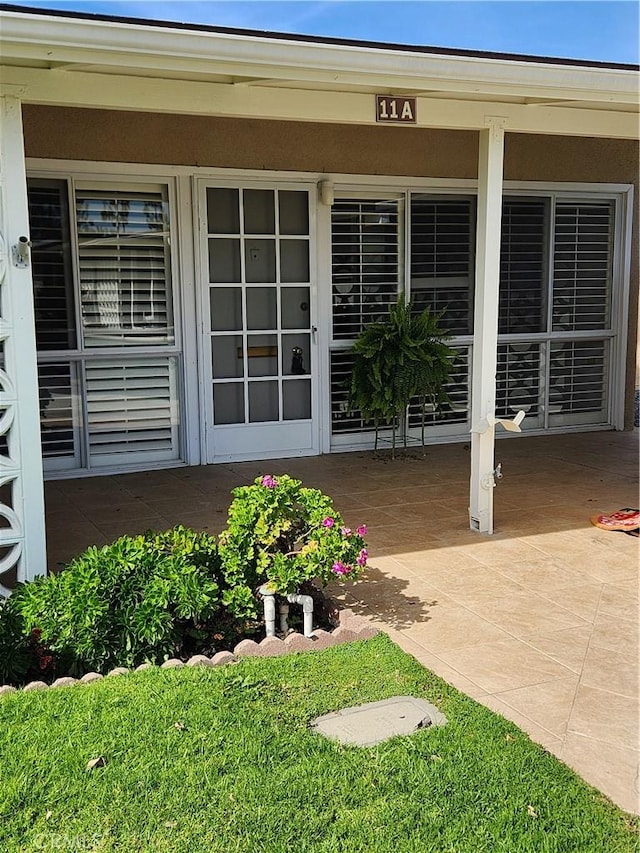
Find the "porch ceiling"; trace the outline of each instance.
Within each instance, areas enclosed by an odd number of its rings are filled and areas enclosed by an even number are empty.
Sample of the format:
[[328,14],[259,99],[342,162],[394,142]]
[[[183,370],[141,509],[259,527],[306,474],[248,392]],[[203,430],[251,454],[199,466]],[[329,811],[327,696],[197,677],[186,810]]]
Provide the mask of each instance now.
[[[541,60],[434,52],[430,49],[311,42],[299,37],[235,33],[148,22],[93,19],[11,11],[1,11],[2,84],[20,88],[25,102],[198,113],[340,122],[375,123],[371,94],[409,94],[419,98],[418,122],[421,126],[483,128],[487,115],[505,118],[506,129],[514,131],[638,138],[638,72],[629,67],[606,67],[555,60]],[[311,108],[299,110],[308,100]]]

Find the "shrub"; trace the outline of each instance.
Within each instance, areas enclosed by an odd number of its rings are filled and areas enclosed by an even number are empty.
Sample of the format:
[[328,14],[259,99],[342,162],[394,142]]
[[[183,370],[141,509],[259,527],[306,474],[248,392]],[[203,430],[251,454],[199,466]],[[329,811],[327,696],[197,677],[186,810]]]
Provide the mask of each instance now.
[[220,612],[219,563],[215,538],[180,527],[164,533],[148,533],[133,537],[125,536],[103,548],[91,547],[59,574],[36,580],[22,587],[17,603],[26,631],[39,630],[41,641],[57,653],[71,656],[74,661],[71,671],[93,668],[103,671],[114,665],[134,666],[146,660],[160,662],[167,657],[203,647],[214,629],[215,618]]
[[20,596],[23,586],[18,586],[10,598],[0,598],[0,684],[22,684],[29,680],[45,678],[55,674],[58,663],[57,656],[42,644],[40,633],[37,629],[30,632],[26,630],[25,621],[19,609]]
[[267,581],[275,591],[282,594],[294,592],[307,582],[317,578],[324,584],[335,577],[356,579],[366,564],[367,554],[363,537],[367,533],[364,525],[353,531],[346,527],[330,498],[318,490],[303,487],[300,481],[285,475],[277,477],[266,475],[257,479],[253,485],[240,487],[233,491],[234,499],[229,509],[227,529],[219,536],[219,553],[225,578],[232,596],[243,590],[245,606],[253,608],[245,613],[255,615],[256,600],[245,595]]

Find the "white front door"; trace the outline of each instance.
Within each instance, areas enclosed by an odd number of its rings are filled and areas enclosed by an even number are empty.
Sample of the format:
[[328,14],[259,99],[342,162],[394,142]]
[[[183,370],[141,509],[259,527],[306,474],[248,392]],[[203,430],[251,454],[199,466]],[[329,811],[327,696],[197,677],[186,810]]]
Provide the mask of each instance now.
[[206,453],[208,462],[316,454],[318,450],[318,418],[314,267],[312,212],[309,190],[295,185],[243,186],[209,182],[201,184],[200,199],[201,266],[203,282],[203,368],[205,409]]

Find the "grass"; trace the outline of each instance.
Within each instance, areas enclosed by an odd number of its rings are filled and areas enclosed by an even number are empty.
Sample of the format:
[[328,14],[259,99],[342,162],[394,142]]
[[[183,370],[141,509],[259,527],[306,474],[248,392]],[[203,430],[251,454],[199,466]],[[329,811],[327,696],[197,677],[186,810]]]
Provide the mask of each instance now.
[[[152,670],[82,686],[38,693],[13,694],[0,700],[0,849],[6,853],[55,850],[142,851],[181,853],[430,853],[553,853],[634,851],[637,824],[510,723],[451,688],[382,636],[373,640],[309,654],[273,659],[251,659],[219,669]],[[393,739],[373,748],[342,747],[307,729],[309,719],[337,708],[407,693],[423,697],[437,705],[449,719],[448,725]],[[87,762],[102,755],[106,765],[88,771]]]

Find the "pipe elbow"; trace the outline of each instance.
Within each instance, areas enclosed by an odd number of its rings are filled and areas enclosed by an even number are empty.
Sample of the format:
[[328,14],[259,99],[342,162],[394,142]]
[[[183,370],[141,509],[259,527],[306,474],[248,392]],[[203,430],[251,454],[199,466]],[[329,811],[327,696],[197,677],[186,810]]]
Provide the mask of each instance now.
[[312,596],[303,594],[291,594],[287,596],[288,602],[302,605],[304,613],[313,613],[314,607],[314,602]]

